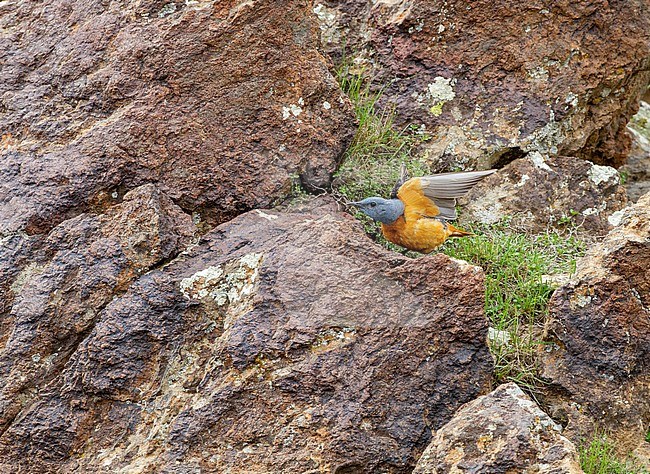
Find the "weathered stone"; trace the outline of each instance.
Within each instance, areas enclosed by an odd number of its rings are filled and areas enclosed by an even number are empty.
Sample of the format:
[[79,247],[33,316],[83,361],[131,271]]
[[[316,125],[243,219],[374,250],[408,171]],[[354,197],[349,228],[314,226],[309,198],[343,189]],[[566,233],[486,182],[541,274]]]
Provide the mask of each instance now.
[[321,44],[320,49],[331,57],[338,63],[344,60],[354,59],[360,68],[365,67],[370,59],[370,52],[366,47],[370,40],[373,31],[370,19],[373,2],[366,0],[326,0],[324,1],[314,1],[313,10],[317,18],[320,29]]
[[566,435],[577,441],[581,435],[589,436],[597,428],[608,432],[625,454],[641,443],[647,431],[650,418],[650,309],[650,193],[631,206],[611,217],[621,222],[603,241],[592,247],[577,264],[577,272],[572,281],[555,292],[550,302],[550,330],[549,343],[540,354],[543,376],[551,383],[546,401],[551,408],[550,414],[568,424]]
[[350,106],[328,69],[328,64],[317,51],[318,31],[309,2],[297,0],[286,2],[167,2],[155,1],[121,2],[56,0],[45,2],[3,2],[0,6],[0,129],[2,133],[0,148],[0,236],[23,230],[30,234],[45,233],[57,224],[89,209],[104,209],[120,200],[126,191],[152,181],[186,211],[196,211],[209,223],[220,222],[255,206],[267,207],[288,194],[293,176],[300,176],[307,188],[325,187],[355,129]]
[[561,434],[561,428],[513,383],[500,386],[492,392],[464,405],[449,422],[437,431],[431,443],[418,462],[413,474],[440,474],[465,472],[480,473],[522,473],[557,474],[584,473],[579,465],[576,447]]
[[627,164],[620,169],[626,176],[625,188],[631,201],[635,202],[643,195],[650,192],[650,105],[642,100],[638,113],[633,117],[628,126],[628,130],[632,138],[632,144]]
[[486,391],[490,384],[493,362],[486,346],[487,322],[483,312],[483,271],[439,254],[414,260],[385,250],[369,240],[356,220],[325,205],[308,212],[252,211],[214,229],[201,243],[162,268],[148,272],[97,312],[94,324],[61,371],[57,371],[0,436],[1,462],[26,472],[142,472],[146,473],[229,472],[410,472],[434,430],[450,419],[459,406]]
[[93,327],[102,309],[116,296],[124,292],[134,279],[153,267],[173,257],[192,240],[195,229],[190,217],[152,185],[146,185],[127,193],[122,204],[113,207],[107,214],[98,216],[83,214],[54,228],[40,245],[22,249],[29,252],[30,263],[15,261],[12,254],[2,256],[0,266],[7,275],[11,275],[4,305],[0,351],[0,372],[2,379],[0,386],[0,430],[7,428],[24,406],[29,406],[43,387],[60,376],[64,365]]
[[612,227],[608,220],[611,215],[624,207],[627,202],[625,191],[621,185],[619,173],[614,168],[592,164],[586,160],[570,157],[544,158],[540,153],[533,153],[524,158],[516,160],[481,182],[462,199],[463,211],[462,220],[490,224],[508,219],[514,226],[540,232],[551,226],[563,227],[570,223],[585,231],[604,233]]
[[372,70],[371,74],[377,87],[386,86],[381,103],[395,107],[397,124],[417,126],[432,137],[425,148],[436,169],[487,167],[505,163],[528,152],[577,156],[602,164],[621,166],[631,143],[624,126],[638,108],[638,101],[650,78],[650,22],[646,0],[582,1],[561,0],[545,6],[515,0],[501,1],[391,1],[325,0],[319,16],[328,50],[334,49],[338,37],[329,23],[339,22],[340,49],[350,44]]

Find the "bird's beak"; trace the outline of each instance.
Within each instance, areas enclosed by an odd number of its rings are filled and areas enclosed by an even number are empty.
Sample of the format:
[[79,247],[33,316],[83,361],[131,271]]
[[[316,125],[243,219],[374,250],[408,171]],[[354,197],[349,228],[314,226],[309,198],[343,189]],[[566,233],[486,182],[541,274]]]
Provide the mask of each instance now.
[[350,202],[349,204],[359,208],[363,207],[362,206],[361,202]]

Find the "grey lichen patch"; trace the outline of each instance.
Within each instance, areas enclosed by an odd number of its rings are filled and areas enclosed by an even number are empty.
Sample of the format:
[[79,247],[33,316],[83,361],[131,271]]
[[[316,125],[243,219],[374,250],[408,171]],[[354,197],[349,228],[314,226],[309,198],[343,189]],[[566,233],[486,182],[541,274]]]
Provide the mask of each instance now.
[[624,214],[624,210],[620,210],[613,213],[613,214],[608,217],[608,223],[614,227],[615,227],[620,225],[622,221]]
[[[408,32],[410,33],[408,34],[413,34],[415,32],[421,32],[423,28],[425,23],[423,19],[417,19],[417,23],[413,26],[409,27]],[[440,33],[445,30],[444,29],[444,25],[439,25],[442,26],[442,30],[439,30],[439,34]]]
[[321,29],[325,29],[336,25],[336,13],[321,3],[317,3],[313,8],[313,11],[316,15],[319,21],[319,25]]
[[329,8],[321,3],[318,3],[313,6],[313,11],[316,16],[321,32],[321,40],[323,44],[335,43],[339,43],[341,38],[341,32],[339,26],[339,18],[341,14],[337,9]]
[[472,204],[472,214],[474,219],[478,222],[489,225],[499,223],[505,216],[505,211],[501,202],[509,196],[509,191],[506,185],[500,185],[487,190],[484,194],[476,199]]
[[15,295],[19,294],[28,280],[34,276],[39,274],[43,272],[44,267],[39,265],[35,263],[31,263],[23,269],[11,285],[10,289]]
[[[286,120],[293,116],[293,117],[298,118],[301,113],[303,112],[304,100],[301,96],[296,103],[298,104],[291,104],[282,107],[282,120]],[[301,124],[301,119],[297,121]]]
[[569,92],[564,102],[569,106],[573,107],[577,107],[579,102],[579,99],[577,95],[571,92]]
[[356,328],[344,327],[342,328],[329,328],[320,332],[311,346],[313,350],[318,352],[331,349],[347,342],[356,334]]
[[177,8],[176,4],[174,2],[170,2],[170,3],[164,5],[158,13],[158,18],[163,18],[172,14],[176,12]]
[[551,169],[545,161],[544,157],[541,153],[537,152],[532,152],[529,156],[533,164],[538,168],[547,171],[552,171]]
[[594,292],[593,288],[586,288],[580,289],[573,294],[569,300],[570,306],[573,310],[580,308],[585,308],[586,306],[591,304],[594,296]]
[[548,436],[549,432],[554,432],[559,433],[563,432],[561,426],[554,422],[551,418],[547,417],[540,417],[538,416],[533,419],[529,427],[530,432],[533,439],[539,443],[541,443],[544,438]]
[[[572,123],[574,119],[570,116],[559,122],[555,120],[555,115],[552,109],[550,109],[548,122],[543,127],[539,128],[523,139],[521,148],[525,152],[532,152],[536,151],[545,154],[549,154],[553,155],[558,153],[558,148],[566,139],[570,134],[572,130]],[[574,114],[580,112],[579,108],[574,108]]]
[[424,105],[425,103],[429,108],[429,112],[435,116],[441,115],[443,106],[446,103],[454,99],[456,96],[454,89],[456,83],[456,79],[452,78],[446,78],[439,76],[434,78],[433,82],[428,84],[425,92],[423,93],[414,92],[412,96],[417,102]]
[[593,164],[588,173],[589,179],[596,185],[603,183],[609,182],[610,180],[617,184],[621,181],[617,170],[613,167],[597,165]]
[[528,76],[532,79],[538,81],[544,82],[548,81],[549,75],[549,71],[542,66],[537,66],[527,71]]
[[204,300],[211,300],[220,307],[239,302],[253,293],[259,273],[259,268],[263,260],[263,254],[257,253],[252,253],[218,266],[211,266],[184,279],[180,283],[180,291],[187,299]]

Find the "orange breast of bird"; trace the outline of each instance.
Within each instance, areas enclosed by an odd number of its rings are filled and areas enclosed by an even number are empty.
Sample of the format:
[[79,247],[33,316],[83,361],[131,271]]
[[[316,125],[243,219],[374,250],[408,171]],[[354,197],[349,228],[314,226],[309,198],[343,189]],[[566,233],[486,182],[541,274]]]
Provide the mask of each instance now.
[[382,224],[382,233],[390,241],[407,249],[425,253],[430,253],[445,242],[450,236],[463,236],[472,234],[456,228],[449,224],[435,218],[440,212],[435,203],[423,194],[419,178],[412,178],[402,185],[399,190],[397,196],[404,204],[404,214],[392,224]]

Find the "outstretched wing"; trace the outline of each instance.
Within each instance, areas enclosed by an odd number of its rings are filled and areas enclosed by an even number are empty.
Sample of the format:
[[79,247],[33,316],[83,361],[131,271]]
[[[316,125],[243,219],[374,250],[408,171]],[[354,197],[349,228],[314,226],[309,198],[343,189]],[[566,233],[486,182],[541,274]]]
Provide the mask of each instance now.
[[[405,218],[421,216],[433,217],[437,216],[451,221],[457,217],[455,208],[456,199],[464,195],[481,180],[497,170],[481,171],[446,173],[410,179],[399,188],[398,196],[405,204]],[[413,213],[410,217],[409,211]]]

